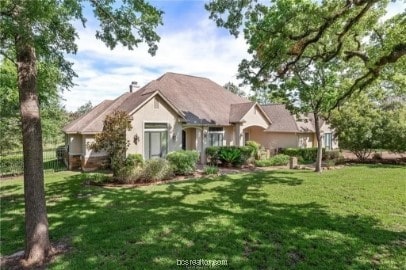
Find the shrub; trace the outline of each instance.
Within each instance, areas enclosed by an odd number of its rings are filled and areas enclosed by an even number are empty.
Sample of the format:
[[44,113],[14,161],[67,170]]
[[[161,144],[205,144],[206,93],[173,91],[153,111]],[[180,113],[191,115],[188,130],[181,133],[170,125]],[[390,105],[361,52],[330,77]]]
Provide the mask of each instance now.
[[254,156],[254,158],[258,159],[258,156],[260,148],[260,144],[254,141],[247,141],[246,144],[246,146],[251,148],[253,152],[252,151],[252,155]]
[[23,157],[22,155],[20,156],[12,156],[0,157],[0,175],[5,175],[15,173],[19,173],[23,172]]
[[241,162],[244,163],[250,164],[251,162],[252,164],[255,159],[255,152],[253,148],[249,146],[244,146],[239,148],[241,152]]
[[134,154],[129,154],[126,159],[125,164],[125,166],[139,167],[143,165],[144,161],[142,155],[138,153]]
[[141,174],[140,180],[144,181],[145,182],[152,182],[167,179],[173,176],[173,169],[169,162],[165,159],[153,159],[145,162],[145,164]]
[[209,175],[218,174],[219,170],[219,168],[215,166],[205,166],[203,170],[204,174]]
[[169,153],[166,158],[170,163],[173,167],[175,175],[176,174],[184,175],[193,173],[194,172],[196,168],[196,164],[198,160],[199,156],[199,155],[197,151],[180,150],[182,151],[177,151]]
[[270,158],[271,162],[272,160],[273,166],[287,165],[289,162],[290,156],[283,154],[279,154]]
[[129,154],[123,163],[121,167],[117,169],[114,178],[116,181],[124,183],[133,183],[137,181],[141,176],[141,168],[143,164],[143,158],[141,154]]
[[382,160],[383,158],[382,157],[382,153],[376,152],[375,152],[372,157],[372,159],[377,160]]
[[[298,157],[298,161],[302,163],[311,163],[316,161],[317,155],[317,148],[287,148],[281,150],[281,153],[290,156],[294,156]],[[323,147],[323,151],[324,153],[324,149]],[[299,158],[301,157],[302,159]]]
[[216,146],[210,146],[212,147],[207,147],[205,151],[208,159],[208,163],[213,165],[217,165],[219,161],[220,157],[219,158],[219,153],[220,147]]
[[274,156],[269,159],[261,160],[257,160],[255,161],[255,165],[258,167],[263,167],[276,166],[287,165],[289,162],[289,158],[291,158],[287,155],[281,154],[279,154]]
[[322,159],[327,161],[330,160],[336,160],[342,157],[342,156],[339,150],[330,150],[328,151],[324,151],[323,153],[323,157]]
[[255,161],[255,165],[258,167],[267,167],[272,166],[271,161],[270,159],[265,159],[263,160],[257,160]]
[[242,163],[241,152],[241,150],[237,147],[230,146],[220,147],[219,154],[220,160],[225,164],[229,166],[231,165],[233,166],[238,165]]

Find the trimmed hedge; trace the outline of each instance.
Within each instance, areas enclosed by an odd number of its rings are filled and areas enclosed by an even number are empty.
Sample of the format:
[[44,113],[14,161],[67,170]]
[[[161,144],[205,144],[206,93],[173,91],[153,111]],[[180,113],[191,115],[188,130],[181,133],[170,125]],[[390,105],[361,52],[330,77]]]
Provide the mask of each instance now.
[[198,160],[199,156],[198,152],[196,151],[185,150],[182,150],[178,151],[170,152],[166,157],[166,158],[174,168],[174,173],[179,175],[183,175],[190,174],[194,172],[196,168],[196,164]]

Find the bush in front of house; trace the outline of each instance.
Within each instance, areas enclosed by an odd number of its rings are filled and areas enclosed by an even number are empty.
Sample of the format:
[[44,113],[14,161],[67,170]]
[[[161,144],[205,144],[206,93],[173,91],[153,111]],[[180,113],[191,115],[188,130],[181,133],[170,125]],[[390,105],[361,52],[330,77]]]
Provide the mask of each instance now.
[[[290,156],[294,156],[298,157],[298,161],[301,163],[311,163],[316,161],[317,155],[317,148],[284,148],[286,149],[282,149],[280,153]],[[324,154],[325,150],[323,147],[323,152]]]
[[114,177],[116,181],[123,183],[133,183],[137,181],[141,176],[142,172],[142,167],[144,162],[141,154],[129,154],[122,163],[122,166],[116,170],[116,174]]
[[127,166],[140,167],[144,164],[144,160],[142,155],[138,153],[134,153],[136,154],[129,154],[126,159],[125,161],[125,165]]
[[289,162],[290,156],[283,154],[278,154],[268,159],[262,160],[257,160],[256,159],[255,164],[257,167],[261,167],[278,166],[287,165]]
[[220,159],[219,155],[220,147],[218,146],[209,146],[211,147],[207,147],[205,151],[207,159],[208,159],[208,163],[212,165],[216,165],[219,163]]
[[179,150],[181,151],[176,151],[169,153],[166,157],[166,158],[170,163],[173,167],[175,175],[176,174],[181,175],[185,175],[190,174],[194,172],[196,168],[196,164],[198,160],[199,156],[198,152],[193,150]]
[[205,166],[203,170],[203,173],[207,175],[214,175],[218,174],[219,170],[220,169],[216,166]]
[[241,165],[245,163],[250,163],[253,161],[254,153],[255,152],[253,148],[248,146],[236,147],[238,146],[213,146],[206,148],[206,155],[208,159],[208,164],[212,165],[216,165],[220,164],[230,166],[237,166]]
[[173,168],[173,167],[168,160],[159,158],[161,159],[154,159],[146,161],[142,170],[141,175],[139,179],[139,181],[146,182],[153,182],[168,179],[174,175]]
[[225,147],[220,147],[219,154],[220,160],[222,163],[223,164],[230,167],[233,166],[241,165],[243,163],[242,160],[241,149],[240,151],[239,147],[231,146],[223,146]]
[[259,155],[260,148],[260,144],[254,141],[248,141],[245,143],[246,147],[248,147],[252,149],[252,154],[255,159],[258,159]]

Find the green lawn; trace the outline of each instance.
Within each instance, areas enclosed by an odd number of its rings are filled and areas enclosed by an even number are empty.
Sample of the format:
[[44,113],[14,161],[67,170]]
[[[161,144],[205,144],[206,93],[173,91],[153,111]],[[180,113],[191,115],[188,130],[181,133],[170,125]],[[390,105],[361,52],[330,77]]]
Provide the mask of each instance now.
[[[274,171],[223,176],[213,179],[203,179],[137,188],[106,188],[84,185],[87,175],[70,172],[51,173],[46,175],[47,201],[52,241],[68,241],[72,247],[71,251],[51,264],[49,269],[180,269],[176,260],[202,259],[210,260],[226,260],[230,269],[404,269],[406,261],[406,167],[354,166],[318,174],[308,171]],[[23,200],[21,179],[1,181],[1,254],[10,254],[23,248]],[[227,269],[219,266],[215,269]]]

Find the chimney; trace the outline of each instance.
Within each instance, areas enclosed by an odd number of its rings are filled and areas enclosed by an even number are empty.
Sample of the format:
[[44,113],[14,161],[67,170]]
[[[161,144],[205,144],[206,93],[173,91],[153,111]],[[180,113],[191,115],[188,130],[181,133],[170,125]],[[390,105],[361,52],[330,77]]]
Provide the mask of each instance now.
[[132,81],[130,85],[129,84],[129,89],[130,93],[134,92],[135,90],[139,88],[137,81]]

